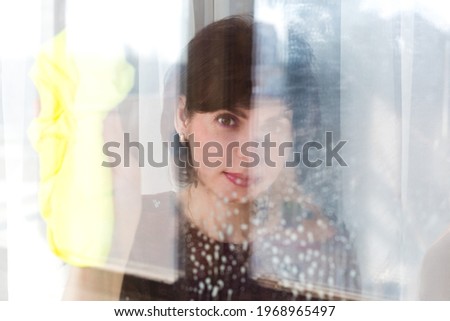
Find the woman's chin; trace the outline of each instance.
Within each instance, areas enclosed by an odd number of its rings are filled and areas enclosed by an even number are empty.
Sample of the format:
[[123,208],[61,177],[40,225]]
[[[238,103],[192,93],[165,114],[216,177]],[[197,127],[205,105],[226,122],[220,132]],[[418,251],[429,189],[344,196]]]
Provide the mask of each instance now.
[[200,180],[198,187],[202,187],[202,186],[214,194],[219,200],[225,204],[241,205],[253,202],[256,199],[268,189],[266,180],[259,180],[258,182],[252,183],[247,186],[243,186],[239,184],[235,184],[228,179],[222,179],[224,180],[215,181],[215,184],[208,184],[208,181],[209,180]]
[[235,189],[228,192],[221,195],[225,195],[225,196],[221,198],[226,202],[228,202],[234,204],[245,204],[253,202],[256,199],[261,195],[268,189],[264,189],[260,186],[250,186],[246,188],[244,188]]

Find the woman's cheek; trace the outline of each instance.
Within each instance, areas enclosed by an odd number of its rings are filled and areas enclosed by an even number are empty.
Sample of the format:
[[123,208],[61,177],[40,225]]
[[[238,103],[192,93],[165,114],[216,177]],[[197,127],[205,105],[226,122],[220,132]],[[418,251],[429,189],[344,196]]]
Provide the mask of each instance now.
[[194,150],[193,157],[194,161],[198,164],[199,167],[213,168],[212,169],[221,167],[225,166],[226,160],[226,148],[227,142],[223,140],[219,137],[215,137],[210,135],[203,137],[198,137],[199,139],[195,141],[193,146]]

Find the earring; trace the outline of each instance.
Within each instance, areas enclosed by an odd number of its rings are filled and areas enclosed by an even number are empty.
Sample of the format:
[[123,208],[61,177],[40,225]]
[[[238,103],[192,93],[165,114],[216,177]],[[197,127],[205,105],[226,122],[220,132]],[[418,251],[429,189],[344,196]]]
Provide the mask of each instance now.
[[180,138],[180,142],[186,142],[186,137],[184,133],[181,133],[179,134]]

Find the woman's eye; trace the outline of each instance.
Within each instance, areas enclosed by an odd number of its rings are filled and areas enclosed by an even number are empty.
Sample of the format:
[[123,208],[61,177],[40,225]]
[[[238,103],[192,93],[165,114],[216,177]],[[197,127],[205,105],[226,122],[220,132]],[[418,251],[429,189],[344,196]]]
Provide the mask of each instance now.
[[237,124],[237,120],[234,116],[225,114],[226,115],[220,115],[217,117],[217,121],[223,126],[228,127],[233,127]]

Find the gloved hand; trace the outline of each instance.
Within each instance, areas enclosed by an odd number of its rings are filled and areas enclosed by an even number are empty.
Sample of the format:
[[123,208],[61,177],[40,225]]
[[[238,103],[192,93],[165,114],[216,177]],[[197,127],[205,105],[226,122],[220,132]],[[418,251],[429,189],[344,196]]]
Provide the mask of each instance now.
[[101,166],[105,157],[102,152],[103,142],[103,121],[108,112],[124,99],[133,85],[134,68],[126,62],[123,54],[115,57],[107,57],[75,53],[68,49],[66,32],[62,31],[43,47],[31,72],[31,76],[39,92],[41,109],[39,115],[31,124],[29,134],[31,140],[40,157],[40,210],[47,224],[48,241],[54,253],[68,263],[79,266],[98,266],[105,262],[110,250],[114,221],[113,189],[112,184],[111,169]]

